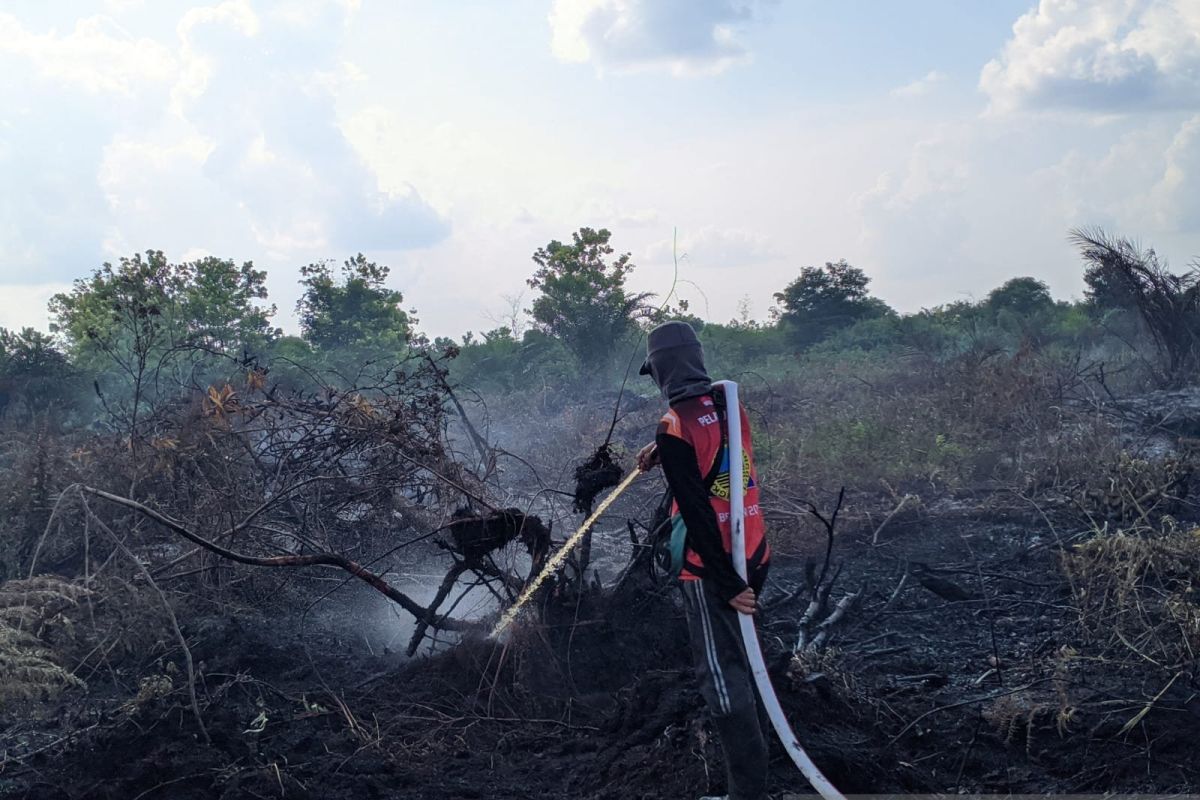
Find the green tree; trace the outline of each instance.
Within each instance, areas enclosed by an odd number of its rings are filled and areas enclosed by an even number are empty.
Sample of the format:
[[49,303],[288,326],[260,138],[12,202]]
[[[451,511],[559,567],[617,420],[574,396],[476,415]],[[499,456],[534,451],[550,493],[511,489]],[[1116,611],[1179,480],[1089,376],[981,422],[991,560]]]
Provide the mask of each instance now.
[[1049,288],[1044,282],[1031,277],[1017,277],[1009,280],[989,293],[980,306],[980,310],[986,313],[988,324],[994,328],[995,345],[1008,348],[1043,347],[1060,333],[1058,325],[1071,306],[1066,303],[1057,304],[1050,295]]
[[799,276],[774,297],[778,306],[775,313],[788,332],[795,346],[806,347],[821,341],[836,331],[864,319],[891,314],[891,310],[881,301],[870,296],[868,290],[870,279],[862,270],[841,260],[835,263],[826,262],[824,267],[803,267]]
[[[1134,310],[1138,308],[1139,282],[1134,273],[1125,268],[1125,263],[1114,255],[1105,253],[1089,262],[1084,271],[1085,292],[1084,297],[1092,310],[1101,314],[1116,310]],[[1155,259],[1156,255],[1151,248],[1144,254],[1147,259]]]
[[343,263],[339,276],[334,274],[332,262],[320,262],[301,268],[303,294],[296,306],[304,339],[324,353],[352,352],[357,359],[385,358],[402,354],[412,341],[415,319],[402,309],[403,294],[384,285],[390,268],[367,260],[362,253]]
[[102,370],[114,362],[129,372],[136,351],[155,358],[170,349],[191,347],[239,355],[242,350],[257,351],[280,333],[269,324],[276,308],[257,304],[267,296],[264,271],[256,270],[250,261],[237,266],[233,261],[210,257],[182,264],[171,264],[161,251],[150,251],[97,268],[89,278],[76,280],[72,291],[51,298],[52,330],[62,335],[73,358],[86,368]]
[[[506,325],[483,333],[478,338],[470,332],[464,335],[459,353],[451,368],[451,373],[456,381],[475,389],[507,392],[535,386],[544,386],[546,382],[564,384],[578,378],[578,365],[562,341],[536,329],[528,329],[518,339]],[[439,340],[434,346],[444,350],[444,344]]]
[[239,267],[231,261],[211,258],[180,264],[170,263],[161,251],[150,251],[101,266],[90,277],[77,280],[71,291],[54,296],[51,301],[52,332],[61,334],[76,366],[93,375],[102,393],[107,411],[135,444],[140,420],[161,394],[176,391],[180,385],[205,385],[216,372],[228,369],[231,359],[241,360],[245,351],[259,352],[279,334],[269,323],[275,309],[256,304],[266,296],[265,275],[248,262]]
[[1046,283],[1031,277],[1018,277],[1009,280],[989,293],[983,304],[993,311],[1009,311],[1026,316],[1046,311],[1055,306]]
[[628,293],[625,280],[634,268],[628,252],[612,259],[614,249],[609,243],[611,235],[607,229],[596,230],[585,227],[572,234],[572,244],[565,244],[556,240],[534,252],[533,259],[538,268],[527,282],[530,287],[540,292],[529,310],[537,330],[562,342],[586,370],[593,372],[607,365],[616,344],[636,327],[635,319],[648,295]]
[[147,361],[155,351],[163,352],[185,331],[177,301],[182,288],[179,273],[174,270],[160,251],[147,251],[145,259],[141,254],[121,259],[117,265],[106,262],[88,278],[77,279],[71,292],[57,294],[50,300],[51,330],[62,335],[75,361],[86,369],[101,371],[114,364],[127,371],[134,370],[138,352]]
[[772,374],[795,364],[783,330],[780,325],[761,325],[757,323],[737,321],[729,324],[707,323],[696,330],[705,350],[705,363],[710,375],[714,377],[736,378],[746,371],[764,369]]
[[216,350],[235,352],[240,349],[256,352],[281,335],[279,329],[271,327],[271,320],[276,310],[275,306],[260,305],[257,301],[267,299],[266,272],[255,269],[250,261],[237,266],[232,260],[209,257],[182,265],[183,279],[182,310],[187,326],[187,340]]
[[73,405],[78,396],[78,379],[66,356],[55,344],[50,336],[31,328],[24,328],[18,332],[0,328],[0,415],[19,407],[26,411],[39,412],[53,408]]

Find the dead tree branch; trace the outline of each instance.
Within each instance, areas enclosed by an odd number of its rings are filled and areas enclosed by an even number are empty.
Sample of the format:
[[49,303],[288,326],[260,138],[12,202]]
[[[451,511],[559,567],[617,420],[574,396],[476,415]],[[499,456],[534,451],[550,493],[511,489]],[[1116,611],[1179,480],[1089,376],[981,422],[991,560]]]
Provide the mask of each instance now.
[[476,623],[450,618],[442,619],[390,584],[377,574],[368,570],[356,562],[339,554],[329,552],[267,557],[246,555],[221,546],[197,534],[178,521],[137,501],[92,487],[80,485],[81,491],[112,503],[138,512],[184,538],[219,556],[235,562],[254,566],[271,567],[332,566],[343,570],[366,583],[399,605],[416,618],[437,630],[462,631],[476,627]]
[[833,511],[828,517],[824,516],[814,504],[806,503],[810,514],[818,520],[826,530],[827,537],[824,561],[819,575],[814,579],[812,575],[813,567],[810,561],[808,581],[811,588],[810,601],[799,621],[793,653],[811,652],[819,649],[827,643],[833,631],[858,605],[865,593],[863,589],[844,595],[831,610],[829,599],[841,571],[840,566],[829,576],[836,525],[845,498],[845,488],[841,487]]

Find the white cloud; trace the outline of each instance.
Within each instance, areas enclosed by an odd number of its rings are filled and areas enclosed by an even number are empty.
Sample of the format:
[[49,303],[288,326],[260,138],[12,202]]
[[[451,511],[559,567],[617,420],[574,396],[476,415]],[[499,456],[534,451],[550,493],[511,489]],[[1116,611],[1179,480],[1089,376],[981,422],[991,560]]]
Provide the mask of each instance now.
[[660,216],[657,210],[652,208],[629,208],[607,200],[592,198],[583,202],[581,208],[576,212],[582,224],[592,227],[605,227],[614,231],[655,226],[660,225]]
[[892,90],[891,95],[898,98],[913,98],[927,95],[938,85],[946,81],[946,74],[934,69],[921,78]]
[[1162,177],[1150,192],[1150,205],[1155,210],[1157,226],[1167,230],[1192,232],[1200,231],[1200,156],[1200,115],[1195,115],[1183,123],[1165,152],[1165,164]]
[[686,258],[690,266],[709,268],[739,268],[769,260],[779,255],[766,236],[746,229],[724,229],[706,226],[692,232],[686,232],[675,241],[668,239],[656,241],[645,250],[645,261],[652,263],[670,263],[676,254],[680,259]]
[[141,7],[145,5],[146,0],[105,0],[104,4],[106,9],[111,13],[116,14],[121,14]]
[[561,60],[580,63],[591,62],[600,70],[627,72],[648,69],[666,69],[676,76],[717,73],[749,57],[748,50],[738,38],[738,29],[753,17],[755,0],[555,0],[550,15],[553,53]]
[[1184,0],[1041,0],[1039,6],[1018,19],[1001,55],[983,67],[979,87],[990,96],[993,110],[1062,108],[1110,111],[1138,109],[1195,107],[1200,101],[1200,1]]
[[172,258],[181,258],[184,250],[219,247],[227,254],[242,253],[259,257],[273,254],[256,245],[251,228],[237,218],[246,212],[230,201],[228,193],[204,175],[204,163],[216,145],[197,133],[181,119],[143,131],[117,133],[103,150],[97,178],[113,221],[105,231],[103,246],[106,257],[116,257],[151,247],[167,249]]
[[873,289],[891,297],[912,295],[949,300],[948,294],[969,286],[981,266],[972,256],[969,242],[979,205],[969,196],[977,134],[968,126],[949,126],[914,144],[905,160],[879,175],[874,185],[854,198],[862,226],[862,236],[870,261],[860,265],[876,280]]
[[[11,188],[0,195],[0,281],[42,282],[79,275],[84,269],[95,266],[110,213],[94,177],[102,144],[90,138],[96,134],[105,135],[111,128],[109,119],[91,102],[23,104],[24,96],[13,96],[0,88],[0,103],[8,110],[7,118],[0,126],[0,184]],[[35,81],[31,91],[37,92],[43,85]]]
[[1096,126],[1087,117],[980,117],[945,126],[910,148],[907,158],[893,163],[856,199],[865,252],[862,267],[876,279],[871,288],[903,308],[946,302],[961,297],[978,297],[1014,275],[1030,275],[1048,282],[1057,297],[1077,296],[1082,289],[1079,259],[1065,237],[1072,226],[1099,225],[1117,234],[1134,237],[1178,257],[1194,256],[1200,236],[1200,194],[1193,190],[1200,177],[1200,115],[1180,120],[1175,115],[1162,114]]
[[147,83],[170,82],[177,71],[177,61],[169,48],[150,39],[136,38],[108,16],[96,16],[80,19],[70,33],[61,36],[54,33],[36,34],[26,30],[12,14],[0,13],[0,53],[25,58],[42,75],[61,83],[95,93],[113,93],[130,97]]
[[654,226],[660,224],[660,215],[655,209],[636,209],[616,212],[614,217],[616,225],[622,228],[638,228]]
[[0,102],[9,112],[0,124],[0,182],[24,189],[0,195],[0,248],[8,257],[0,266],[0,279],[25,283],[83,274],[105,258],[148,248],[237,247],[261,257],[295,260],[375,250],[397,250],[428,245],[446,236],[448,223],[411,184],[397,183],[385,191],[338,127],[338,94],[362,78],[362,71],[341,53],[342,35],[355,4],[332,0],[266,2],[226,1],[185,10],[155,38],[135,37],[108,16],[81,18],[66,31],[37,32],[10,14],[0,13],[0,71],[18,79],[0,83]]
[[45,331],[49,326],[48,301],[56,294],[71,290],[70,283],[47,283],[27,285],[6,285],[0,293],[0,325],[11,330],[18,330],[25,327],[32,327]]
[[445,116],[371,105],[346,118],[339,126],[356,151],[380,177],[382,188],[399,191],[411,184],[422,187],[422,196],[441,214],[502,228],[511,225],[547,224],[555,220],[561,237],[563,225],[609,226],[615,230],[630,227],[646,228],[658,221],[654,206],[630,205],[627,188],[638,166],[602,154],[560,134],[559,129],[522,118],[490,120],[485,129],[470,113]]
[[[861,103],[834,86],[837,102],[800,100],[795,85],[771,80],[789,69],[785,44],[755,51],[763,70],[732,69],[721,80],[720,98],[739,92],[761,100],[761,113],[745,114],[696,83],[678,95],[679,112],[664,116],[650,93],[634,92],[620,115],[594,117],[593,74],[656,70],[665,75],[713,72],[747,57],[765,0],[563,0],[553,5],[556,55],[589,66],[544,72],[546,31],[535,23],[551,6],[531,7],[535,26],[513,24],[504,36],[472,29],[449,43],[440,35],[479,13],[435,4],[350,6],[331,0],[199,0],[183,5],[101,0],[80,23],[55,4],[2,4],[0,30],[0,184],[21,189],[0,195],[0,325],[36,321],[49,290],[15,289],[16,285],[59,286],[109,258],[154,247],[179,260],[207,251],[260,264],[287,326],[298,264],[360,250],[393,268],[392,281],[418,309],[427,331],[455,335],[480,325],[532,273],[531,252],[583,225],[609,227],[618,251],[635,254],[631,289],[665,294],[672,285],[671,228],[680,228],[678,292],[715,320],[731,317],[743,292],[762,305],[804,266],[845,258],[872,276],[877,294],[906,310],[983,292],[1016,274],[1037,275],[1063,297],[1080,290],[1079,264],[1064,235],[1072,224],[1102,224],[1184,259],[1200,250],[1200,122],[1195,109],[1134,115],[1123,110],[1187,104],[1187,82],[1197,75],[1192,10],[1200,0],[1108,0],[1044,3],[1016,29],[984,81],[994,108],[1090,107],[1105,114],[978,114],[979,107],[950,91],[950,80],[917,59],[900,68],[888,103],[889,84]],[[780,22],[805,26],[804,14],[786,13]]]
[[339,37],[328,35],[343,28],[348,11],[341,5],[318,1],[291,7],[287,15],[270,10],[259,17],[244,2],[228,1],[217,7],[187,12],[178,29],[189,60],[202,66],[190,68],[186,90],[175,94],[177,112],[213,145],[204,162],[204,174],[237,201],[260,244],[281,253],[325,248],[375,250],[421,247],[445,237],[448,225],[411,184],[381,192],[376,175],[368,169],[337,125],[336,90],[342,81],[329,76],[360,74],[338,54]]
[[246,38],[256,37],[261,29],[259,19],[246,0],[227,0],[218,5],[192,8],[185,12],[176,28],[185,64],[182,75],[172,90],[172,110],[180,114],[184,104],[202,94],[215,67],[214,60],[197,39],[202,36],[206,28],[217,30],[228,28]]
[[[1095,145],[1110,136],[1111,126],[1097,128],[1084,119],[1016,116],[967,119],[942,125],[910,148],[906,159],[897,159],[857,201],[863,249],[862,263],[853,262],[874,278],[871,289],[903,311],[965,299],[978,299],[1013,276],[1033,276],[1048,283],[1055,297],[1078,296],[1082,288],[1079,258],[1067,240],[1068,229],[1079,224],[1104,224],[1116,232],[1130,233],[1128,209],[1115,209],[1112,217],[1097,217],[1094,205],[1078,203],[1088,196],[1110,198],[1121,195],[1127,186],[1103,180],[1076,193],[1072,181],[1094,172]],[[1070,147],[1087,142],[1074,166],[1057,171],[1044,168]],[[1143,141],[1130,149],[1141,154],[1149,142]],[[1149,181],[1143,172],[1142,191]]]
[[1120,136],[1106,149],[1097,154],[1073,150],[1063,156],[1059,162],[1037,174],[1039,195],[1056,201],[1064,225],[1098,225],[1135,236],[1181,233],[1200,233],[1200,194],[1194,188],[1200,179],[1200,114],[1178,123],[1157,118]]
[[873,206],[892,212],[907,213],[929,197],[953,198],[962,194],[970,185],[972,174],[971,166],[972,160],[968,151],[973,134],[969,125],[946,126],[915,145],[910,150],[900,178],[896,179],[891,171],[880,175],[875,186],[858,197],[856,201],[860,207]]

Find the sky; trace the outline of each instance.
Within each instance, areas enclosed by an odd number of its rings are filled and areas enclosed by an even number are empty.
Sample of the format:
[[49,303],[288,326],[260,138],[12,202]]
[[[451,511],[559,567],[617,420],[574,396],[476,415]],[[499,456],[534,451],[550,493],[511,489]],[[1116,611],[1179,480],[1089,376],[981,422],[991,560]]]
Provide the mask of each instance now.
[[1062,299],[1082,294],[1081,263],[1067,239],[1072,226],[1099,225],[1153,247],[1180,270],[1200,254],[1200,0],[456,0],[229,0],[208,4],[162,0],[3,0],[0,17],[0,327],[47,326],[46,301],[106,261],[156,248],[177,262],[212,254],[265,267],[280,325],[293,332],[300,266],[363,254],[391,268],[390,280],[431,336],[489,330],[531,303],[532,252],[585,226],[609,228],[616,249],[633,255],[632,288],[664,296],[672,289],[705,319],[766,318],[777,293],[806,266],[844,259],[866,271],[876,294],[902,312],[975,297],[1020,274],[1040,278]]

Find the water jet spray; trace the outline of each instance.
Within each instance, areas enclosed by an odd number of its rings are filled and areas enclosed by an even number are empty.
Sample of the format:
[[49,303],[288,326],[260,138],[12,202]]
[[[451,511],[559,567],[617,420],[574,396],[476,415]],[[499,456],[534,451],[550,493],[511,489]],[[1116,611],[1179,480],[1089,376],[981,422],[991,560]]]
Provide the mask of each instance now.
[[586,519],[580,526],[548,560],[536,577],[526,585],[518,598],[504,613],[491,634],[491,638],[497,638],[512,624],[523,607],[535,593],[549,575],[561,566],[572,549],[577,546],[598,519],[625,490],[633,483],[640,473],[639,469],[633,469]]

